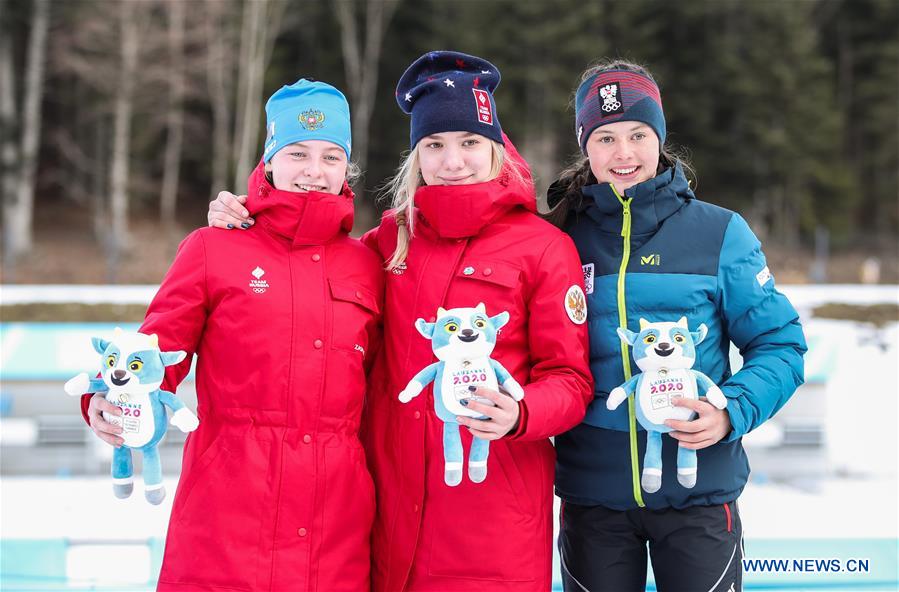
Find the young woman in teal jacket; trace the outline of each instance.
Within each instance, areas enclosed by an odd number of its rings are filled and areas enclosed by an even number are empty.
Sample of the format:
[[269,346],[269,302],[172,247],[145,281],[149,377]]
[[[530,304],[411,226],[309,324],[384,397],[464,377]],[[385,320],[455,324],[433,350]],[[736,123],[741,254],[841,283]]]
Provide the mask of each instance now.
[[[565,590],[627,592],[645,589],[648,547],[657,587],[662,592],[741,589],[741,526],[736,502],[749,476],[749,464],[740,439],[779,410],[803,381],[804,338],[795,309],[776,287],[757,238],[739,214],[696,199],[685,177],[683,164],[665,149],[666,126],[658,86],[645,68],[617,60],[585,71],[576,94],[576,136],[584,156],[550,190],[552,217],[574,240],[581,257],[587,293],[591,368],[595,381],[594,399],[582,424],[556,439],[557,459],[556,491],[563,501],[560,547]],[[661,486],[644,489],[640,481],[647,438],[636,420],[634,396],[611,411],[606,403],[611,391],[640,371],[633,362],[629,346],[615,332],[620,328],[640,332],[642,318],[649,322],[676,322],[684,316],[691,331],[705,323],[709,334],[697,345],[694,369],[704,373],[723,390],[728,405],[721,410],[703,399],[675,402],[695,412],[693,421],[667,420],[671,438],[663,437]],[[676,475],[678,446],[698,452],[698,471],[694,487],[683,487]],[[744,363],[739,372],[731,373],[728,352],[732,341],[740,350]]]

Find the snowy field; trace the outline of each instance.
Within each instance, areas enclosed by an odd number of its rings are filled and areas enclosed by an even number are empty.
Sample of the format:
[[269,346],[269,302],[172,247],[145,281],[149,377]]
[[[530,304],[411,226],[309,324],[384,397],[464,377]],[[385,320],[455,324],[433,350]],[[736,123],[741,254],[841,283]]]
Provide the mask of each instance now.
[[[158,289],[158,285],[126,285],[120,286],[98,285],[6,285],[0,286],[0,301],[7,305],[37,302],[56,303],[78,302],[86,304],[104,303],[115,304],[148,304]],[[879,285],[830,284],[826,285],[795,285],[778,287],[798,308],[814,306],[828,302],[855,304],[889,303],[899,301],[899,287],[892,285]]]
[[[824,464],[800,479],[782,479],[775,471],[756,470],[740,501],[747,558],[839,560],[843,570],[817,569],[808,571],[745,573],[745,590],[899,590],[897,538],[899,534],[899,497],[897,487],[899,444],[896,428],[899,417],[899,329],[896,324],[877,330],[866,324],[810,318],[811,307],[828,302],[863,304],[899,303],[898,287],[818,286],[782,286],[800,311],[811,348],[806,363],[826,379],[816,401],[800,403],[820,407],[825,437],[821,455]],[[0,482],[0,590],[151,590],[159,566],[175,478],[165,481],[169,496],[159,508],[143,502],[139,485],[130,500],[114,500],[107,478],[11,477],[5,474]],[[779,435],[773,427],[750,434],[744,441],[751,458],[777,458]],[[55,287],[39,295],[3,288],[2,301],[53,298],[53,290],[65,291],[71,301],[72,287]],[[153,295],[153,287],[133,287],[121,295],[127,302],[144,302]],[[105,286],[99,294],[85,291],[85,300],[111,301]],[[845,570],[848,560],[859,560],[863,570]],[[4,360],[10,354],[6,335],[2,335]]]

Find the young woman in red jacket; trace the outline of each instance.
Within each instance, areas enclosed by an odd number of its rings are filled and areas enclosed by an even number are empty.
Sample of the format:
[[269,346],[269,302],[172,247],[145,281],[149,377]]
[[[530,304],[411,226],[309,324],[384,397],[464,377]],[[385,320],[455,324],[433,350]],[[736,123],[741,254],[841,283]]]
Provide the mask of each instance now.
[[[199,428],[188,436],[180,479],[171,515],[158,590],[185,592],[205,590],[289,591],[365,591],[370,585],[370,535],[375,509],[373,485],[358,436],[365,384],[365,372],[377,344],[384,279],[381,262],[370,249],[348,236],[353,217],[353,196],[346,181],[350,143],[349,109],[343,94],[326,83],[303,80],[275,92],[266,105],[268,131],[263,160],[249,178],[247,208],[257,223],[238,235],[209,227],[187,236],[147,313],[141,332],[158,334],[161,349],[188,351],[187,361],[169,369],[163,388],[173,391],[188,372],[193,352],[198,354],[196,373]],[[83,398],[84,413],[99,436],[115,445],[121,444],[120,430],[103,421],[100,412],[121,413],[100,396]]]
[[[400,79],[396,96],[401,109],[411,115],[411,149],[390,186],[393,205],[376,228],[362,238],[386,264],[384,347],[369,378],[364,439],[377,490],[378,505],[373,536],[373,587],[376,591],[542,591],[551,589],[552,493],[555,454],[549,438],[579,423],[592,396],[580,261],[570,238],[537,216],[535,194],[528,167],[501,129],[492,94],[501,79],[497,68],[481,58],[443,51],[426,54],[414,62]],[[469,452],[474,438],[490,441],[487,479],[470,472],[455,486],[447,485],[442,421],[435,415],[432,385],[406,404],[397,397],[417,373],[436,360],[430,343],[415,327],[416,319],[434,322],[439,309],[474,307],[483,302],[490,317],[505,311],[511,316],[498,337],[492,355],[525,389],[520,403],[505,394],[480,388],[475,393],[496,406],[470,402],[468,408],[490,418],[485,420],[460,417],[463,451]],[[221,195],[209,214],[211,224],[241,223],[239,202],[231,195]]]

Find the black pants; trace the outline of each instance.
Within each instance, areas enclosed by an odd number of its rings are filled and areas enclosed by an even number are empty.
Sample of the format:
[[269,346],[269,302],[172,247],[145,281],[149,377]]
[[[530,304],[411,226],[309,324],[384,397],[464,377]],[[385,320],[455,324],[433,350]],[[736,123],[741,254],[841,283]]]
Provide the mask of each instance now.
[[600,506],[581,506],[563,502],[559,542],[564,590],[568,592],[636,592],[645,590],[647,570],[647,543],[658,592],[740,592],[742,588],[742,528],[735,501],[727,504],[711,506],[697,506],[685,509],[650,510],[645,508],[626,511],[613,511]]

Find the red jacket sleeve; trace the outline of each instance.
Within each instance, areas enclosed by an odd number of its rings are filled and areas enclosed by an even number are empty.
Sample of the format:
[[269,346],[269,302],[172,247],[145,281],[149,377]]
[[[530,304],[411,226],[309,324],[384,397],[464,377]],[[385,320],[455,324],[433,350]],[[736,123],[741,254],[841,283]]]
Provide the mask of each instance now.
[[367,376],[372,369],[375,360],[381,349],[383,342],[383,319],[385,304],[385,281],[383,273],[378,273],[375,277],[375,283],[374,288],[379,309],[379,313],[367,324],[366,330],[368,334],[368,349],[364,361],[364,369]]
[[188,354],[181,363],[166,368],[166,376],[161,388],[174,393],[176,388],[188,373],[204,328],[209,309],[206,272],[207,272],[205,244],[202,235],[203,229],[190,234],[182,241],[174,261],[165,276],[156,295],[149,306],[143,323],[139,331],[145,334],[156,334],[159,339],[159,348],[164,351],[183,350]]
[[88,411],[90,400],[93,395],[92,393],[82,394],[81,401],[81,410],[82,416],[86,423],[90,424],[90,420],[88,415]]
[[380,227],[376,226],[363,234],[360,238],[360,241],[365,245],[380,255],[378,244],[378,233]]
[[[377,300],[380,310],[376,323],[370,324],[367,328],[369,339],[369,346],[366,354],[364,368],[368,376],[383,344],[383,318],[385,306],[385,280],[384,273],[379,273],[376,282],[376,292]],[[380,226],[375,226],[360,237],[361,242],[375,253],[379,261],[379,265],[383,265],[383,258],[381,254],[380,237]]]
[[581,422],[593,395],[593,383],[588,360],[588,336],[586,323],[577,324],[570,318],[566,308],[566,295],[571,287],[578,286],[583,290],[583,275],[579,257],[572,241],[567,235],[561,235],[548,245],[540,260],[528,303],[528,338],[532,365],[528,384],[524,388],[525,395],[521,403],[521,415],[518,428],[510,437],[530,440],[547,438],[566,431]]
[[[195,231],[182,241],[175,258],[150,305],[139,331],[145,334],[157,334],[160,348],[164,351],[184,350],[188,355],[180,364],[166,368],[166,377],[161,388],[173,392],[188,373],[207,316],[206,267],[205,247],[200,231]],[[81,399],[81,411],[84,419],[89,425],[88,408],[92,394],[84,394]]]

